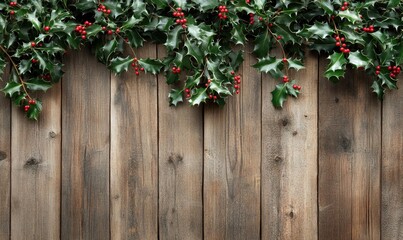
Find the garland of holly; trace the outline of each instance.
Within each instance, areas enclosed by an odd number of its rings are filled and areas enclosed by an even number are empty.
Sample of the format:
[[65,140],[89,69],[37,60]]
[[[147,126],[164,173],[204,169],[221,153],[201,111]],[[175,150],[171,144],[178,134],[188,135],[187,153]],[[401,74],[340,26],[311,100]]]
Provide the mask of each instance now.
[[[403,63],[403,3],[398,0],[341,1],[319,0],[221,0],[118,0],[114,1],[84,0],[71,1],[65,0],[19,0],[0,3],[0,77],[6,67],[10,68],[9,79],[2,90],[17,105],[22,107],[29,118],[37,119],[42,109],[41,102],[33,97],[33,92],[47,90],[62,78],[62,57],[68,50],[91,46],[97,59],[117,74],[130,70],[136,75],[147,73],[155,74],[162,73],[166,76],[166,82],[173,87],[169,94],[170,104],[175,105],[186,100],[192,105],[204,103],[224,104],[228,96],[240,93],[241,75],[236,72],[243,61],[243,51],[239,46],[251,41],[254,46],[253,53],[257,58],[256,68],[280,81],[272,92],[272,102],[275,107],[282,107],[288,96],[298,97],[302,87],[288,77],[288,69],[303,69],[304,45],[317,52],[327,54],[330,61],[324,74],[330,80],[336,82],[343,77],[347,68],[363,70],[373,79],[372,89],[381,100],[386,89],[397,89],[397,79]],[[147,41],[163,44],[167,50],[164,59],[141,58],[136,51]],[[281,51],[281,57],[272,54],[271,50],[277,46]]]

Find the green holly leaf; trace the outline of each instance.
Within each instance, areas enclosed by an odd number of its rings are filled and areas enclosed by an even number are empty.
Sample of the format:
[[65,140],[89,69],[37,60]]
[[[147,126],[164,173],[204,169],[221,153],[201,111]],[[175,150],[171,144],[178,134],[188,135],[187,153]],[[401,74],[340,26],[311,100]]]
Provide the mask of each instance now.
[[329,69],[325,71],[325,77],[329,80],[335,83],[338,82],[338,81],[340,77],[344,77],[345,71],[346,70],[337,70],[333,71]]
[[164,67],[164,65],[160,60],[147,58],[148,59],[139,59],[138,61],[140,65],[144,68],[145,72],[149,72],[153,74],[155,74],[159,73],[162,67]]
[[298,39],[298,35],[289,29],[291,28],[277,24],[275,24],[273,28],[273,29],[277,35],[277,36],[281,36],[283,40],[285,43],[290,42],[294,43],[293,44],[297,43]]
[[288,95],[286,85],[284,84],[278,84],[272,92],[271,91],[272,97],[272,105],[273,103],[274,107],[281,108],[283,107],[284,101],[286,101]]
[[266,2],[266,0],[255,0],[254,2],[257,8],[259,9],[263,9]]
[[274,57],[270,57],[269,55],[269,57],[261,59],[259,59],[257,63],[252,66],[260,70],[259,71],[267,73],[273,71],[277,72],[280,64],[281,64],[282,60],[283,59],[278,59]]
[[377,95],[378,99],[382,100],[384,96],[385,90],[377,80],[374,80],[372,85],[371,87],[373,90]]
[[38,100],[36,100],[36,103],[32,105],[30,105],[30,108],[27,113],[27,116],[29,119],[38,120],[38,118],[40,114],[42,111],[42,103]]
[[128,71],[129,66],[130,66],[133,61],[133,58],[129,56],[128,56],[124,58],[120,57],[116,57],[111,60],[109,65],[108,68],[117,74],[119,74],[124,71]]
[[203,12],[207,12],[207,11],[215,8],[219,6],[219,1],[213,0],[192,0],[192,2],[193,2],[198,6],[202,13]]
[[5,87],[0,91],[4,92],[7,95],[11,97],[14,93],[22,91],[21,90],[22,84],[12,81],[11,81],[7,83]]
[[272,44],[272,39],[270,39],[269,32],[266,30],[257,36],[254,42],[254,46],[253,53],[259,58],[261,58],[266,57],[269,52],[270,48],[270,47]]
[[118,43],[116,39],[114,38],[107,42],[103,47],[99,48],[99,51],[96,51],[97,58],[102,62],[104,63],[108,62],[110,58],[114,52],[117,48],[118,47]]
[[215,34],[210,27],[204,24],[196,25],[193,24],[189,24],[188,28],[188,33],[193,37],[200,41],[204,45],[208,45],[211,41],[211,39]]
[[384,75],[386,74],[382,73],[378,75],[378,78],[381,79],[381,84],[382,86],[386,85],[389,89],[397,89],[397,81],[394,79],[392,79],[388,76],[390,75]]
[[301,60],[297,59],[292,60],[290,57],[288,60],[287,58],[288,68],[290,69],[292,68],[297,70],[298,71],[305,68]]
[[27,13],[27,16],[28,22],[29,20],[37,31],[41,31],[41,23],[37,17],[36,16],[36,9],[35,11],[31,13]]
[[243,50],[238,50],[240,51],[231,51],[229,54],[231,68],[235,71],[237,71],[242,63],[244,59],[243,56]]
[[158,9],[164,9],[168,4],[168,2],[164,0],[149,0],[156,5]]
[[323,39],[333,34],[333,30],[334,29],[330,28],[329,24],[325,22],[326,23],[315,22],[315,24],[305,30],[306,31],[309,33],[305,35],[309,38],[314,38],[318,39],[319,38]]
[[[201,80],[202,72],[196,72],[195,74],[191,76],[187,76],[185,86],[187,88],[192,88],[200,84]],[[177,73],[176,75],[178,75]]]
[[0,79],[1,79],[4,72],[5,67],[6,69],[7,63],[0,54]]
[[231,92],[226,87],[222,86],[222,82],[214,80],[210,83],[210,89],[216,92],[220,95],[222,94],[227,95],[231,95]]
[[132,29],[132,30],[126,32],[126,35],[131,46],[135,48],[138,48],[143,46],[144,39],[141,36],[136,30]]
[[386,39],[387,41],[385,34],[384,35],[381,31],[377,31],[369,34],[380,43],[383,45],[384,43],[385,45]]
[[315,3],[320,6],[323,10],[325,10],[326,13],[330,15],[333,14],[334,10],[333,3],[329,0],[318,0],[320,1],[316,1]]
[[131,16],[128,20],[127,19],[123,25],[122,24],[121,30],[123,30],[130,29],[134,27],[144,19],[142,17],[140,18],[133,16]]
[[189,98],[189,102],[192,106],[199,105],[203,102],[207,102],[206,101],[208,98],[208,96],[206,92],[207,90],[207,88],[198,88],[193,91],[190,100]]
[[349,63],[356,67],[356,68],[363,67],[366,69],[368,69],[370,64],[371,64],[371,60],[360,52],[361,51],[357,51],[355,52],[350,52],[350,54],[348,56]]
[[171,90],[168,96],[169,98],[170,105],[172,105],[177,106],[178,103],[183,102],[183,100],[182,91],[178,89],[171,89]]
[[197,62],[199,64],[201,64],[203,61],[203,56],[204,56],[202,52],[199,47],[195,44],[191,42],[188,40],[186,40],[185,44],[186,50],[187,48],[187,53],[188,55],[193,57]]
[[[400,43],[397,47],[396,45],[396,49],[397,55],[395,61],[396,61],[396,65],[400,65],[403,64],[403,41],[400,41]],[[0,68],[1,70],[1,65]]]
[[244,45],[245,41],[246,41],[246,37],[244,33],[244,25],[242,24],[235,24],[232,29],[231,34],[234,40],[235,44],[239,44]]
[[361,22],[362,21],[358,13],[354,11],[351,11],[348,9],[344,11],[339,11],[338,15],[343,19],[345,18],[346,19],[350,22],[353,23],[357,22]]
[[400,2],[400,0],[389,0],[388,4],[388,8],[393,8],[398,6]]
[[346,65],[347,61],[343,53],[339,53],[335,52],[327,58],[330,59],[330,62],[328,66],[327,65],[327,70],[334,71],[340,70],[344,70]]
[[178,47],[179,43],[181,42],[180,35],[180,34],[183,30],[181,26],[177,25],[176,27],[168,32],[167,39],[166,43],[164,44],[167,48],[168,50],[172,50]]
[[181,7],[183,9],[187,8],[186,7],[186,0],[173,0],[173,3],[174,1],[176,7]]
[[50,87],[51,89],[52,85],[50,82],[45,81],[41,79],[35,78],[37,79],[32,79],[26,82],[25,84],[28,89],[35,91],[44,91],[46,92]]

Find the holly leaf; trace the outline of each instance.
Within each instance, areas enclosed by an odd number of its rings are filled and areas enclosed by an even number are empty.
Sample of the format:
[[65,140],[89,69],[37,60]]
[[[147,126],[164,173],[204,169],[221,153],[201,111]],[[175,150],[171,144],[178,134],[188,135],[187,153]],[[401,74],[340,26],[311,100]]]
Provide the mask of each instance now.
[[266,0],[255,0],[254,2],[257,8],[259,9],[263,9],[266,2]]
[[344,18],[351,22],[351,23],[360,22],[362,21],[358,13],[354,11],[351,11],[348,9],[344,11],[339,11],[338,15],[343,19]]
[[204,56],[202,52],[198,46],[197,46],[193,43],[186,39],[185,46],[187,50],[187,54],[191,56],[195,59],[198,64],[201,64],[203,61],[203,56]]
[[198,25],[190,24],[187,29],[190,35],[198,40],[204,44],[202,45],[208,45],[209,42],[211,42],[211,39],[215,34],[209,27],[203,24]]
[[30,108],[27,113],[27,116],[29,119],[38,120],[38,118],[42,110],[42,103],[38,100],[36,100],[36,103],[32,105],[30,105]]
[[282,62],[282,59],[278,59],[274,57],[270,57],[269,55],[269,57],[261,59],[259,59],[257,63],[252,66],[260,70],[259,71],[267,73],[271,71],[277,71],[281,62]]
[[380,43],[383,45],[387,39],[386,38],[385,33],[384,35],[381,31],[377,31],[369,34]]
[[321,1],[316,1],[317,4],[324,10],[325,10],[326,13],[330,15],[334,12],[334,8],[332,2],[329,0],[319,0]]
[[244,45],[245,41],[246,41],[246,37],[244,33],[244,29],[243,24],[235,24],[232,29],[231,33],[232,37],[235,41],[234,40],[235,44],[239,44]]
[[27,16],[28,22],[29,20],[37,31],[41,31],[41,23],[37,17],[36,16],[36,9],[35,11],[31,13],[27,13]]
[[5,93],[5,94],[10,96],[11,97],[14,93],[19,92],[20,92],[22,85],[22,84],[12,81],[11,81],[6,84],[6,85],[1,91]]
[[190,99],[189,98],[189,102],[192,106],[199,105],[203,102],[206,102],[206,100],[208,97],[207,92],[206,94],[207,88],[197,88],[196,90],[192,92],[192,95]]
[[327,70],[334,71],[340,70],[344,70],[346,65],[347,61],[343,53],[339,53],[335,52],[327,58],[330,59],[330,62],[328,66],[327,65]]
[[271,91],[272,97],[272,105],[273,103],[274,107],[281,108],[283,107],[284,101],[286,101],[288,93],[287,94],[287,89],[285,84],[278,84],[272,92]]
[[207,11],[215,8],[219,6],[219,1],[213,0],[191,0],[198,5],[201,12],[207,12]]
[[344,77],[345,71],[343,70],[337,70],[333,71],[328,69],[325,73],[325,77],[329,80],[333,82],[338,82],[338,81],[340,77]]
[[171,89],[171,90],[168,96],[169,98],[170,105],[177,106],[178,103],[183,102],[183,100],[182,91],[178,89]]
[[275,24],[273,28],[277,36],[281,36],[284,42],[289,42],[296,43],[297,41],[297,37],[296,33],[292,32],[288,27],[277,24]]
[[216,92],[221,95],[221,94],[230,95],[231,95],[231,93],[227,88],[222,86],[222,82],[216,81],[213,80],[210,84],[210,89]]
[[[201,70],[200,72],[198,72],[191,76],[187,76],[185,86],[187,88],[193,88],[193,87],[198,85],[199,84],[200,84],[202,74]],[[177,73],[176,75],[178,75]]]
[[357,51],[355,52],[350,52],[350,54],[348,56],[349,63],[355,66],[356,68],[363,67],[367,70],[371,62],[371,60],[360,52],[361,51]]
[[7,62],[3,59],[1,55],[0,56],[0,79],[1,79],[4,72],[5,67],[6,69]]
[[173,0],[173,1],[177,7],[182,7],[180,8],[185,9],[186,5],[186,0]]
[[[25,59],[23,60],[21,60],[18,66],[19,72],[21,75],[26,73],[31,67],[31,61],[29,61]],[[1,71],[0,69],[0,73],[1,75]]]
[[167,39],[166,43],[164,44],[167,48],[168,50],[172,50],[178,47],[179,44],[181,40],[180,39],[180,32],[182,31],[182,27],[178,25],[176,27],[168,32]]
[[137,26],[135,25],[139,23],[143,20],[142,16],[141,18],[136,18],[135,16],[131,16],[122,26],[121,29],[124,30],[134,28],[132,27]]
[[388,8],[393,8],[398,6],[400,2],[400,0],[389,0],[388,4]]
[[132,29],[132,30],[126,32],[126,35],[131,46],[135,47],[136,48],[143,46],[144,39],[141,36],[136,30]]
[[333,30],[330,27],[328,23],[325,23],[315,22],[315,24],[305,30],[310,34],[307,34],[307,37],[310,38],[317,38],[315,39],[321,38],[323,39],[333,34]]
[[148,59],[139,59],[138,61],[140,65],[144,68],[145,72],[149,72],[153,74],[158,74],[156,73],[160,72],[161,68],[165,66],[164,65],[160,60],[147,58]]
[[305,68],[301,60],[297,59],[292,60],[290,57],[288,60],[287,58],[288,68],[290,69],[292,68],[297,70],[298,71]]
[[385,90],[377,80],[375,80],[371,86],[371,87],[376,94],[377,94],[378,99],[382,100],[385,92]]
[[254,46],[253,53],[259,58],[266,57],[269,52],[271,44],[271,40],[269,37],[269,32],[266,30],[261,33],[261,34],[257,36],[254,42]]
[[128,71],[129,66],[130,66],[133,61],[133,58],[129,56],[128,56],[124,58],[120,57],[116,57],[111,60],[109,65],[108,68],[117,74],[119,74],[124,71]]
[[52,85],[50,82],[45,81],[41,79],[33,79],[26,82],[26,84],[27,88],[34,91],[39,91],[39,90],[47,92],[46,91],[53,86]]

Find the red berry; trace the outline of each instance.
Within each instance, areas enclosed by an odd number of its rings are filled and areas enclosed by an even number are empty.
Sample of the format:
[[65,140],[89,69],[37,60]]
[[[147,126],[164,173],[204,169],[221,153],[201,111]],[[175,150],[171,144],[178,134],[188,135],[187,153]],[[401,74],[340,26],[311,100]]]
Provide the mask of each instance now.
[[392,70],[392,66],[388,66],[388,70],[391,71]]
[[338,36],[336,36],[335,40],[338,41],[340,41],[340,37]]
[[377,67],[376,65],[376,70],[380,70],[381,68],[381,66],[379,64]]
[[340,42],[345,42],[345,38],[343,37],[339,39],[342,41]]
[[336,42],[335,46],[336,45],[338,47],[341,45],[340,42]]
[[241,92],[238,90],[236,90],[236,94],[239,94]]
[[49,26],[45,26],[44,29],[44,31],[48,32],[50,29],[50,27]]
[[140,71],[144,71],[144,68],[142,67],[141,66]]
[[280,34],[278,37],[277,35],[277,40],[281,40],[282,38],[282,36]]
[[106,14],[111,14],[111,10],[109,8],[106,12]]
[[15,15],[15,11],[11,10],[10,13],[10,15]]
[[344,2],[343,4],[344,6],[348,6],[350,4],[348,2]]
[[230,74],[233,75],[236,73],[233,71],[231,71]]
[[186,98],[190,98],[192,96],[190,94],[186,94]]
[[85,37],[87,36],[83,35],[80,37],[84,40],[87,38]]
[[137,75],[139,75],[139,72],[137,71],[134,73]]
[[24,111],[27,112],[29,111],[30,107],[29,105],[25,105],[24,107]]
[[380,73],[380,71],[378,70],[374,73],[377,75],[381,74]]
[[298,86],[298,90],[301,90],[302,87],[300,86]]
[[105,31],[106,29],[106,27],[104,26],[102,26],[102,30]]
[[113,31],[112,30],[108,30],[107,33],[108,35],[112,35],[113,33]]
[[31,42],[31,47],[35,47],[36,45],[36,43],[35,42]]
[[287,58],[284,57],[282,60],[285,64],[287,62]]
[[213,99],[216,100],[217,100],[218,97],[217,96],[213,96]]
[[185,91],[186,93],[190,93],[190,89],[186,88]]
[[343,52],[345,49],[342,47],[340,47],[340,51]]

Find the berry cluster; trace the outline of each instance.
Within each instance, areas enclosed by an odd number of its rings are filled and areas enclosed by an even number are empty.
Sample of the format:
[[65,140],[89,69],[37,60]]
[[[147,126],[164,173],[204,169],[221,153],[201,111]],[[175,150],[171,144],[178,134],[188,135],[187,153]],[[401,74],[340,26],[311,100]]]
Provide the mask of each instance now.
[[254,18],[254,14],[253,13],[249,13],[249,24],[252,25],[253,25],[255,21]]
[[[112,35],[113,33],[114,32],[110,29],[106,29],[108,28],[106,26],[102,26],[102,31],[106,32],[107,35]],[[120,31],[119,29],[118,33]]]
[[176,24],[180,25],[185,29],[187,27],[186,22],[187,24],[187,19],[185,17],[184,13],[181,8],[176,8],[176,10],[177,11],[173,12],[173,16],[177,18],[175,22]]
[[209,99],[216,100],[219,98],[215,95],[211,94],[209,94]]
[[344,2],[342,7],[339,9],[342,11],[344,11],[348,9],[349,3],[348,2]]
[[[10,7],[16,7],[17,6],[17,2],[14,1],[9,3]],[[13,11],[12,9],[10,12],[10,15],[14,15],[15,13],[14,9]]]
[[140,73],[140,71],[144,72],[144,68],[139,65],[138,63],[138,59],[136,57],[134,58],[133,59],[131,65],[132,66],[134,71],[136,72],[134,73],[138,76]]
[[46,81],[51,81],[51,75],[49,74],[45,74],[41,76],[43,80],[44,79]]
[[75,27],[75,31],[80,34],[82,39],[85,40],[86,38],[86,33],[87,35],[86,28],[87,27],[92,25],[92,23],[88,21],[85,21],[83,25],[78,25]]
[[36,101],[33,99],[31,99],[27,102],[29,103],[24,106],[24,111],[27,112],[29,111],[30,107],[30,105],[32,105],[36,104]]
[[228,11],[227,7],[225,5],[221,5],[218,7],[219,11],[218,15],[219,19],[223,19],[221,20],[227,19],[227,15],[226,14]]
[[363,27],[362,29],[364,32],[371,33],[375,31],[374,28],[374,27],[375,26],[371,25],[368,27]]
[[208,88],[212,80],[210,78],[209,80],[208,78],[207,83],[205,83],[205,87]]
[[174,67],[176,66],[172,67],[172,72],[175,74],[180,74],[181,72],[181,71],[180,67]]
[[343,37],[338,36],[340,35],[335,35],[334,37],[336,41],[335,45],[338,47],[339,47],[340,52],[347,54],[350,53],[350,49],[348,48],[346,43],[345,42],[345,38]]
[[186,96],[186,98],[190,98],[191,96],[190,92],[191,92],[189,88],[186,88],[185,90]]
[[[236,90],[236,94],[239,94],[240,90],[241,76],[239,75],[237,75],[233,77],[234,79],[234,87]],[[233,72],[230,73],[233,75],[235,75],[235,73]]]
[[401,72],[401,68],[397,66],[388,66],[388,71],[389,69],[390,75],[389,73],[390,78],[395,78],[393,79],[397,78],[397,77],[400,73]]
[[289,82],[289,77],[286,75],[284,75],[283,78],[283,82],[285,83]]
[[102,4],[100,4],[97,9],[98,12],[102,12],[108,15],[111,14],[111,10],[106,8],[107,7]]
[[293,89],[296,90],[300,91],[301,90],[301,86],[296,84],[293,84]]

